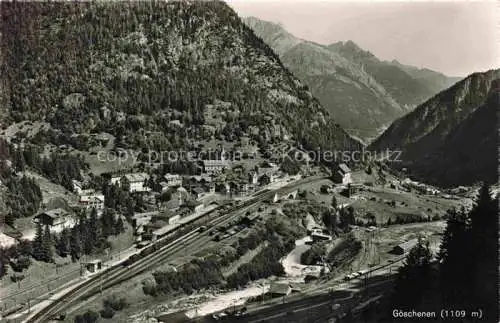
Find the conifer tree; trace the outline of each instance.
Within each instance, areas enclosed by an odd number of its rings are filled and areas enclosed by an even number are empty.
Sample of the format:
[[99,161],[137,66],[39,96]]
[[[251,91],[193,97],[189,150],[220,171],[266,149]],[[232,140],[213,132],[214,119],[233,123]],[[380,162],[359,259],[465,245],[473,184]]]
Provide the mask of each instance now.
[[73,262],[79,259],[82,251],[82,244],[81,240],[80,231],[78,227],[75,227],[71,229],[70,245],[70,251],[71,257]]
[[103,237],[106,238],[115,233],[115,215],[112,209],[106,209],[103,213],[100,219],[100,222],[102,234]]
[[484,184],[480,190],[475,204],[470,213],[470,243],[473,250],[468,256],[468,261],[473,267],[473,276],[472,280],[474,287],[470,294],[471,296],[470,304],[471,308],[483,308],[487,320],[498,319],[498,285],[494,283],[498,278],[498,270],[499,266],[498,259],[498,201],[492,198],[489,186]]
[[70,255],[70,248],[71,250],[70,243],[71,232],[69,229],[65,228],[66,229],[63,229],[58,239],[57,238],[57,242],[56,246],[57,252],[61,257],[66,257],[69,253]]
[[43,248],[43,240],[44,236],[43,229],[41,222],[39,222],[38,221],[36,230],[35,237],[33,241],[33,257],[37,260],[42,260],[46,257],[45,256]]
[[[471,280],[471,273],[470,262],[464,263],[464,255],[470,254],[470,241],[468,241],[468,233],[467,216],[464,210],[458,212],[454,209],[448,211],[447,216],[447,226],[443,235],[438,258],[440,261],[440,275],[441,287],[443,294],[443,302],[448,305],[466,305],[470,287],[469,284]],[[460,285],[456,284],[457,281],[464,281]]]
[[0,250],[0,279],[6,275],[8,270],[7,265],[6,267],[7,262],[7,258],[4,253],[4,251],[1,247]]
[[42,248],[43,252],[44,261],[49,262],[53,262],[54,260],[54,254],[53,250],[54,242],[51,234],[50,231],[49,225],[46,225],[43,234]]
[[331,205],[334,209],[335,210],[339,209],[338,208],[338,204],[337,200],[335,196],[332,196]]
[[430,250],[428,241],[419,240],[416,246],[410,250],[403,267],[401,267],[398,273],[392,297],[392,304],[402,309],[408,309],[413,308],[420,302],[423,295],[431,283],[431,275],[432,271],[431,264],[432,254]]
[[124,223],[122,217],[123,216],[119,216],[117,220],[116,221],[115,226],[115,230],[114,234],[117,235],[122,233],[125,232],[125,228]]

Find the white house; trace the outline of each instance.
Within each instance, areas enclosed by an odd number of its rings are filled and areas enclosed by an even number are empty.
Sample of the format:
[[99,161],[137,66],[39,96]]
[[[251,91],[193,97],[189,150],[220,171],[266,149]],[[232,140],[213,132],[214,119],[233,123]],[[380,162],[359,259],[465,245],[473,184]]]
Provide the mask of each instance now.
[[222,160],[205,160],[203,161],[204,169],[205,172],[211,174],[218,173],[225,169],[229,168],[230,164],[228,160],[220,159]]
[[321,240],[331,241],[332,239],[333,238],[329,235],[322,232],[322,230],[314,230],[310,235],[314,242],[315,241],[323,241]]
[[99,193],[92,193],[85,195],[81,195],[79,200],[79,204],[87,209],[91,209],[94,208],[98,211],[102,211],[104,208],[105,199],[103,194]]
[[83,185],[80,181],[74,180],[72,180],[73,191],[77,194],[81,194],[81,193],[83,189]]
[[122,176],[113,176],[110,181],[111,186],[112,185],[117,185],[115,184],[121,185],[121,182]]
[[257,185],[258,183],[258,181],[259,177],[257,172],[253,171],[249,174],[249,183],[252,185]]
[[130,184],[130,192],[146,192],[151,190],[152,189],[144,185],[145,181],[150,177],[145,173],[135,173],[133,174],[129,174],[125,175],[125,177],[128,181]]
[[269,178],[269,182],[273,184],[276,180],[276,169],[273,167],[260,167],[262,168],[258,168],[257,173],[258,171],[258,176],[259,180],[265,176],[266,176]]
[[61,208],[57,208],[59,209],[54,209],[46,211],[40,212],[34,217],[33,222],[37,223],[41,223],[43,226],[48,225],[51,231],[59,231],[69,226],[70,213]]
[[341,163],[336,170],[333,175],[333,178],[336,183],[339,183],[345,185],[352,183],[351,172],[351,171],[347,165],[343,163]]
[[116,176],[111,178],[111,184],[113,185],[117,184],[121,186],[122,182],[122,179],[125,178],[128,182],[130,186],[129,188],[129,192],[147,192],[151,190],[152,189],[144,185],[145,181],[149,178],[148,174],[144,173],[129,173],[131,174],[126,174],[122,176]]
[[181,186],[182,184],[182,179],[180,175],[176,174],[172,174],[166,173],[168,174],[164,175],[164,178],[169,187],[177,186]]
[[136,213],[131,217],[132,223],[132,225],[136,228],[149,224],[152,220],[153,217],[158,215],[161,213],[158,211],[154,211],[150,212]]

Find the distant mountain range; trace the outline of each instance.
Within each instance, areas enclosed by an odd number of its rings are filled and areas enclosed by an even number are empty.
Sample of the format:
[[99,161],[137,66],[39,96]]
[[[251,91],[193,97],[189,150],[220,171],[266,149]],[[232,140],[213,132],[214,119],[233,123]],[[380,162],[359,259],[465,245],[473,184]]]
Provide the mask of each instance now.
[[313,94],[341,125],[352,134],[366,140],[373,138],[394,120],[409,112],[417,105],[459,80],[430,70],[403,65],[395,61],[389,62],[380,60],[371,53],[362,49],[351,41],[339,42],[328,45],[322,45],[295,37],[278,24],[250,17],[243,20],[279,55],[284,65],[308,86]]
[[415,110],[394,122],[369,148],[375,150],[402,150],[402,163],[394,162],[393,166],[400,168],[407,168],[411,176],[424,181],[442,186],[469,185],[481,180],[491,183],[497,182],[498,158],[498,118],[500,82],[500,70],[491,70],[483,73],[475,73],[471,75],[417,107]]

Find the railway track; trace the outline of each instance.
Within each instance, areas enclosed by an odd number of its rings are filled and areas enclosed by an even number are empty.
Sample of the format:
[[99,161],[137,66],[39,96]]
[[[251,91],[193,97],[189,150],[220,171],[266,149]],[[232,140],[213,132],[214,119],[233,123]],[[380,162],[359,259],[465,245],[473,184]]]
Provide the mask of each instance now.
[[[209,233],[241,216],[247,209],[259,203],[272,198],[275,193],[282,193],[288,191],[296,186],[306,184],[323,178],[321,177],[311,177],[275,190],[264,190],[249,200],[229,208],[225,213],[200,223],[200,225],[207,225],[209,228],[203,232],[199,232],[199,227],[185,232],[187,228],[191,227],[197,219],[183,225],[184,231],[180,228],[175,229],[178,233],[166,233],[165,237],[159,239],[156,244],[165,244],[153,252],[133,262],[127,266],[119,265],[106,269],[79,286],[67,292],[47,306],[26,319],[22,322],[31,323],[41,323],[45,322],[55,315],[64,311],[77,301],[83,298],[87,298],[101,291],[114,286],[146,271],[150,268],[162,262],[190,244],[196,242],[200,237],[208,235]],[[207,215],[224,210],[220,207],[207,213]]]

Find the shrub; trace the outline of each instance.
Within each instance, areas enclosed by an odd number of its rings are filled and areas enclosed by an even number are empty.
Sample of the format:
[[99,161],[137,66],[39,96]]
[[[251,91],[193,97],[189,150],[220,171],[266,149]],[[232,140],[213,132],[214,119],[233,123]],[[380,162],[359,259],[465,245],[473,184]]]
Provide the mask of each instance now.
[[74,320],[75,323],[93,323],[97,322],[99,317],[98,313],[95,312],[91,310],[89,310],[83,314],[79,315],[76,316]]
[[13,274],[12,276],[11,274],[11,278],[10,276],[12,282],[17,282],[21,281],[26,277],[23,275],[19,275]]
[[159,294],[158,293],[156,287],[154,285],[148,284],[143,286],[143,291],[145,295],[149,295],[155,297]]
[[16,272],[21,272],[25,269],[29,268],[29,267],[31,264],[31,260],[28,256],[20,255],[15,261],[11,261],[11,265],[12,269]]
[[127,307],[129,305],[128,304],[125,299],[125,298],[122,297],[118,298],[114,296],[113,296],[106,298],[103,302],[103,304],[104,308],[108,307],[116,311],[119,311]]
[[115,312],[112,308],[108,307],[104,307],[100,312],[100,316],[103,318],[110,319],[114,317]]
[[311,281],[319,279],[315,276],[313,275],[306,275],[304,279],[304,282],[307,283],[311,282]]

